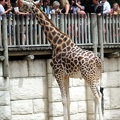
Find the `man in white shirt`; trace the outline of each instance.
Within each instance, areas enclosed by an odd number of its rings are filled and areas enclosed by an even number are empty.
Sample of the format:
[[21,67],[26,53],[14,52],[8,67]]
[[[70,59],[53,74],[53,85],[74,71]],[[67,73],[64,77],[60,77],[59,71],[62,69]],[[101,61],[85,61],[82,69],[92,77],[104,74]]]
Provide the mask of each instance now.
[[5,3],[5,0],[0,0],[0,20],[2,20],[2,15],[5,14],[9,13],[12,9],[13,8],[10,8],[5,11],[4,7]]
[[103,3],[103,14],[109,14],[111,9],[110,3],[106,0],[102,0],[101,2]]

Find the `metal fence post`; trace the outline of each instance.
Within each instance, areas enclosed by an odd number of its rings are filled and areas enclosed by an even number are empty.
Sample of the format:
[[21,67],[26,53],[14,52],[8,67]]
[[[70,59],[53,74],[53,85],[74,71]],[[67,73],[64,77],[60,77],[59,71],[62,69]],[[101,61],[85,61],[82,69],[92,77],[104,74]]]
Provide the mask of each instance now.
[[64,14],[60,14],[60,29],[64,34]]
[[103,35],[104,28],[103,27],[103,18],[104,17],[100,16],[98,18],[98,35],[99,39],[100,51],[100,56],[102,61],[104,61],[104,53],[103,40],[104,40]]
[[[102,41],[104,41],[103,34],[104,29],[103,26],[103,16],[99,16],[98,19],[98,35],[99,39],[100,51],[100,57],[102,61],[102,66],[104,66],[104,45],[103,47],[104,42]],[[101,105],[102,109],[102,112],[104,116],[104,86],[103,81],[105,81],[101,79],[100,84],[100,91],[102,95]],[[103,71],[104,73],[104,70]]]
[[54,25],[56,26],[56,19],[55,16],[56,18],[55,14],[51,14],[51,19]]
[[94,52],[96,55],[97,57],[97,53],[98,41],[98,33],[97,20],[97,15],[95,14],[91,14],[91,24],[92,38],[93,42]]
[[7,20],[6,15],[3,15],[2,18],[2,28],[4,32],[3,33],[3,40],[4,54],[3,52],[5,59],[4,58],[3,68],[3,73],[4,77],[9,77],[9,68],[8,55],[8,47],[7,34]]

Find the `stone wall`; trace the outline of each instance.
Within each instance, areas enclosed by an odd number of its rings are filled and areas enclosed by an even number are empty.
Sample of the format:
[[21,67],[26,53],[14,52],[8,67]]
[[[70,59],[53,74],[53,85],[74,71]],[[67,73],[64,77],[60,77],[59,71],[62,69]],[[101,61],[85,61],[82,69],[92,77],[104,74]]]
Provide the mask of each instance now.
[[105,106],[105,119],[108,120],[120,120],[120,58],[114,58],[110,59],[105,59],[104,64],[104,69],[103,78],[102,78],[104,86],[105,86],[104,92],[105,104],[104,102]]
[[[50,66],[50,60],[42,59],[41,60],[37,60],[27,61],[24,60],[20,61],[10,61],[9,64],[10,74],[10,78],[5,79],[4,77],[3,79],[3,70],[2,63],[0,63],[0,120],[62,120],[63,118],[63,110],[61,100],[61,96],[59,88],[57,83],[54,77],[53,72]],[[102,84],[105,88],[104,91],[104,99],[105,109],[104,114],[105,120],[119,120],[120,118],[120,58],[115,58],[113,59],[105,59],[104,62],[104,71],[102,79]],[[70,109],[71,115],[71,120],[93,120],[94,107],[93,96],[90,89],[83,80],[70,78],[70,93],[71,105]]]
[[48,101],[47,83],[46,64],[46,60],[35,60],[33,61],[14,61],[10,62],[10,94],[11,108],[12,120],[48,120]]

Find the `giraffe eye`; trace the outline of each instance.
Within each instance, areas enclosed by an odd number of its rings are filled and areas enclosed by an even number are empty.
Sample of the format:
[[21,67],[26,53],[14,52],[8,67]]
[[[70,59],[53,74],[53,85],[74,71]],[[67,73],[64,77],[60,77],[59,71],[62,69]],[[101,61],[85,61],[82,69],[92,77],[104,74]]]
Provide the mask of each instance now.
[[38,12],[37,8],[36,10],[35,8],[35,12]]

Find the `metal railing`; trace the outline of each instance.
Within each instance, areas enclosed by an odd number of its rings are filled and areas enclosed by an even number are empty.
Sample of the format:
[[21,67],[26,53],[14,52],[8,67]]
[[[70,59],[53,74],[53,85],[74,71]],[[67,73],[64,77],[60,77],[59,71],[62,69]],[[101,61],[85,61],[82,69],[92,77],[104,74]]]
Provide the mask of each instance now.
[[[120,15],[115,16],[109,15],[102,16],[98,16],[95,14],[87,14],[86,16],[70,14],[66,15],[62,14],[58,15],[52,15],[51,19],[52,21],[55,25],[57,27],[63,32],[69,35],[76,44],[76,45],[94,47],[95,43],[98,46],[102,46],[100,45],[107,46],[111,45],[116,47],[116,46],[120,45]],[[3,24],[3,20],[1,21],[0,22],[0,32],[0,44],[2,47],[3,43],[3,36],[4,31],[3,26],[6,27],[7,31],[7,33],[5,34],[7,37],[8,43],[8,47],[13,47],[26,46],[50,46],[49,42],[46,39],[41,27],[38,23],[33,14],[31,14],[28,16],[23,16],[11,14],[7,15],[6,15],[4,19],[8,20],[6,25]]]

